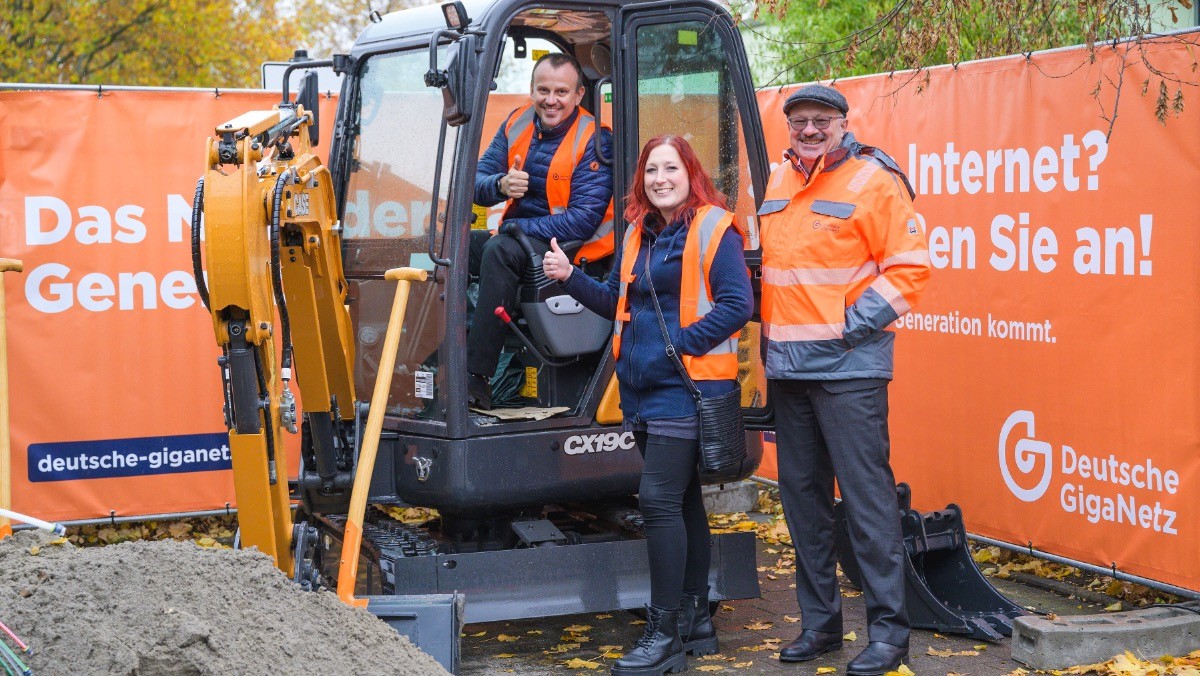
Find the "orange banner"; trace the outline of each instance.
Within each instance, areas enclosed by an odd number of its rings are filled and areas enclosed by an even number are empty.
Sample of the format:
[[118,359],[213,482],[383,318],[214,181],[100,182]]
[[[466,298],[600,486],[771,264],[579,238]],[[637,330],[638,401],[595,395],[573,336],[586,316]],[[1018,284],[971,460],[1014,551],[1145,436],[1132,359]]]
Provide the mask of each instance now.
[[[1194,544],[1200,539],[1200,382],[1196,381],[1200,241],[1193,194],[1200,175],[1200,116],[1189,98],[1184,112],[1161,125],[1155,118],[1157,81],[1135,52],[1122,67],[1123,48],[1104,47],[1093,64],[1083,49],[1038,54],[837,82],[851,104],[849,126],[861,142],[883,148],[904,168],[918,194],[915,204],[929,240],[935,275],[920,305],[897,324],[897,367],[891,393],[892,454],[897,479],[911,484],[915,506],[929,510],[959,503],[969,531],[1200,591]],[[1165,41],[1147,47],[1148,61],[1161,71],[1191,80],[1194,47]],[[770,158],[778,159],[788,142],[781,106],[790,89],[760,94]],[[1110,83],[1124,79],[1119,101]]]
[[[218,124],[250,110],[270,110],[279,95],[247,92],[139,91],[0,92],[0,256],[23,259],[24,273],[7,275],[13,509],[46,519],[63,520],[209,510],[235,506],[214,339],[211,322],[195,291],[190,252],[192,198],[202,170],[203,140]],[[323,140],[327,148],[336,99],[322,101]]]

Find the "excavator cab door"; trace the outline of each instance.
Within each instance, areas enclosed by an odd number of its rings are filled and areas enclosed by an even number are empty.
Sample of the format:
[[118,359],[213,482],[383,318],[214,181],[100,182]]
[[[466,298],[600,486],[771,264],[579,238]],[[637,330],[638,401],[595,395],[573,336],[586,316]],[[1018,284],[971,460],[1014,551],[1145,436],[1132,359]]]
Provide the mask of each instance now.
[[[745,236],[745,254],[753,280],[757,281],[762,264],[756,213],[769,172],[757,102],[740,36],[726,15],[707,3],[626,5],[617,13],[622,48],[615,79],[619,103],[615,112],[621,161],[616,168],[616,185],[630,185],[640,149],[652,137],[670,132],[688,140],[718,189],[725,196],[736,223]],[[743,328],[739,343],[739,379],[742,389],[744,414],[748,429],[770,429],[772,416],[759,349],[760,327],[756,319]],[[760,284],[754,283],[756,309]]]

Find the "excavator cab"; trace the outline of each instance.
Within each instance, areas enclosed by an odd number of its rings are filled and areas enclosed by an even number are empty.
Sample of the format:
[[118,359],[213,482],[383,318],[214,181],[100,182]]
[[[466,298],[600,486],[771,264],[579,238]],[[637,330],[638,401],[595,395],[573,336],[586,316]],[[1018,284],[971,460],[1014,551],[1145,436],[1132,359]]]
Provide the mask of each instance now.
[[[254,483],[268,480],[253,449],[278,447],[287,413],[280,396],[275,356],[274,314],[262,308],[276,300],[285,359],[294,351],[301,404],[301,466],[291,494],[299,503],[289,547],[272,548],[282,569],[309,585],[335,581],[369,395],[378,378],[394,285],[383,277],[390,268],[425,269],[429,280],[411,285],[369,492],[356,593],[399,597],[457,592],[466,598],[465,619],[470,622],[640,607],[649,600],[648,568],[636,498],[642,461],[630,433],[622,432],[611,350],[611,323],[583,310],[530,267],[497,374],[512,390],[509,407],[479,412],[468,407],[466,356],[468,316],[495,308],[475,308],[469,262],[471,240],[498,223],[499,211],[474,204],[474,176],[480,156],[511,110],[528,102],[532,63],[547,50],[570,54],[583,66],[584,106],[611,130],[614,183],[615,242],[622,241],[624,200],[642,144],[659,133],[677,133],[691,142],[747,237],[747,258],[756,279],[759,263],[756,212],[769,174],[759,115],[741,39],[727,10],[708,0],[665,3],[630,0],[543,3],[530,0],[494,0],[418,7],[383,16],[362,33],[350,55],[332,60],[344,77],[327,169],[317,166],[297,130],[291,140],[300,168],[259,169],[257,186],[275,185],[273,202],[250,189],[257,179],[232,157],[261,157],[259,144],[297,127],[284,112],[241,117],[218,129],[204,188],[211,309],[223,363],[240,510],[255,510]],[[711,580],[713,599],[758,596],[753,533],[715,534]],[[739,375],[748,426],[760,428],[771,420],[755,321],[740,336]],[[218,262],[241,256],[254,301],[242,301],[213,282],[230,273]],[[272,241],[223,234],[264,204]],[[436,508],[438,517],[424,524],[405,523],[394,508]],[[585,274],[606,278],[612,256],[580,262]],[[750,432],[747,444],[756,467],[762,440]],[[243,529],[246,545],[270,537]],[[287,544],[277,512],[274,541]]]

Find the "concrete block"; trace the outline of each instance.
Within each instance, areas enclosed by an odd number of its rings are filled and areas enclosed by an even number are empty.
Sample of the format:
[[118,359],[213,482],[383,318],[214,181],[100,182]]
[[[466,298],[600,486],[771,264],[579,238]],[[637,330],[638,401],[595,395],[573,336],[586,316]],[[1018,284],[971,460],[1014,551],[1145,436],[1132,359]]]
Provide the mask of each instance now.
[[706,486],[702,487],[702,493],[706,511],[710,513],[750,512],[757,503],[759,492],[759,484],[748,480],[744,480],[732,483]]
[[[1064,669],[1073,666],[1103,662],[1127,650],[1142,658],[1155,659],[1163,655],[1181,656],[1200,648],[1200,615],[1180,607],[1159,607],[1123,612],[1062,617],[1023,616],[1014,620],[1011,647],[1013,659],[1039,670]],[[1200,612],[1200,601],[1180,605]]]

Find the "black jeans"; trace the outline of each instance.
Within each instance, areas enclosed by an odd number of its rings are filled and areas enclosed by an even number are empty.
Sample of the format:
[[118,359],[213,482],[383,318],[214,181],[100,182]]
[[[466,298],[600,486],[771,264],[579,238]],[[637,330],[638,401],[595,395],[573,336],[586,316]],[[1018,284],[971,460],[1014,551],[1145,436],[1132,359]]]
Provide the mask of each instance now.
[[698,441],[636,432],[634,436],[644,460],[639,492],[639,505],[644,518],[651,578],[651,605],[664,609],[674,609],[679,606],[682,593],[699,594],[706,590],[710,565],[710,534],[697,471]]
[[[517,303],[517,289],[523,273],[529,264],[530,257],[515,237],[497,234],[491,237],[487,231],[472,231],[469,267],[471,273],[480,275],[478,303],[470,325],[467,340],[467,371],[490,379],[495,371],[506,333],[510,330],[494,313],[497,306],[502,306],[511,315]],[[529,241],[536,253],[544,255],[549,249],[548,243],[529,236]]]

